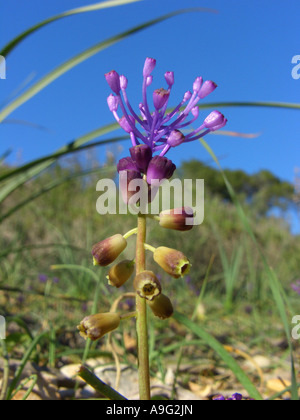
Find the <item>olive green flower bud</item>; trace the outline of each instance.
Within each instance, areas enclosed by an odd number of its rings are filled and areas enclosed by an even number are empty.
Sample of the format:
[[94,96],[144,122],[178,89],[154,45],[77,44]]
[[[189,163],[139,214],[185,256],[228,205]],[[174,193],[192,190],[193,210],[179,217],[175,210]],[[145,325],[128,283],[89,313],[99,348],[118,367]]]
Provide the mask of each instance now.
[[109,285],[114,286],[118,288],[122,286],[130,277],[133,273],[134,269],[134,262],[131,260],[124,260],[110,268],[108,275],[106,277],[108,280]]
[[147,301],[148,306],[150,307],[154,315],[160,318],[161,319],[165,319],[171,317],[173,313],[173,308],[172,304],[170,300],[166,295],[162,294],[158,295],[155,299],[151,301]]
[[175,209],[162,211],[159,215],[159,222],[160,226],[166,228],[181,231],[187,231],[192,229],[194,221],[193,212],[192,208],[187,207],[183,207]]
[[121,253],[127,246],[127,242],[125,238],[120,234],[115,235],[110,237],[98,243],[93,246],[92,251],[94,265],[106,266],[112,263]]
[[145,270],[137,275],[134,280],[133,284],[136,291],[139,296],[148,300],[152,300],[158,296],[161,292],[161,286],[159,281],[153,272]]
[[118,328],[121,319],[119,314],[110,312],[111,313],[101,313],[85,317],[77,327],[80,332],[81,336],[86,339],[89,338],[94,341],[99,339],[109,332],[114,330],[114,329]]
[[190,270],[191,265],[189,261],[185,255],[181,252],[177,250],[166,247],[161,246],[161,247],[156,248],[153,254],[154,259],[156,263],[160,265],[168,274],[175,278],[180,278],[187,274]]

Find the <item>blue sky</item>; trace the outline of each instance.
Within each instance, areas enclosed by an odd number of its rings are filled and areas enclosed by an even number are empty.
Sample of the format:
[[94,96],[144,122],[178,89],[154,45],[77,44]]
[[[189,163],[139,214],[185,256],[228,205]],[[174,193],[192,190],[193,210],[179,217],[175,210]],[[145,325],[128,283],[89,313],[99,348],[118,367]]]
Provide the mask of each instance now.
[[[190,13],[178,16],[135,35],[92,57],[60,78],[10,115],[8,119],[22,120],[45,127],[47,132],[28,126],[8,123],[1,125],[1,153],[12,148],[11,162],[23,163],[52,152],[73,139],[79,136],[113,121],[106,103],[106,98],[110,92],[103,75],[113,68],[129,78],[128,94],[133,105],[137,106],[141,98],[142,67],[146,56],[157,58],[153,87],[158,88],[164,86],[163,73],[168,70],[175,71],[175,80],[170,105],[176,106],[185,91],[192,88],[193,81],[198,76],[213,80],[218,84],[218,88],[205,102],[242,101],[274,101],[300,103],[300,81],[292,78],[292,57],[300,54],[299,37],[300,2],[296,0],[209,0],[145,0],[136,3],[71,17],[54,23],[29,37],[7,58],[7,80],[0,80],[0,106],[7,102],[11,97],[43,76],[58,65],[96,43],[137,24],[184,7],[204,7],[216,9],[218,13]],[[250,173],[263,169],[269,169],[282,179],[293,182],[296,167],[300,167],[300,111],[246,107],[242,108],[219,108],[228,119],[227,129],[245,133],[262,133],[257,139],[222,136],[210,136],[206,138],[225,168],[242,169]],[[48,17],[73,8],[98,2],[90,0],[13,0],[0,3],[0,42],[2,46],[25,29]],[[177,163],[195,157],[210,162],[210,157],[198,142],[189,144],[173,150],[167,155]]]

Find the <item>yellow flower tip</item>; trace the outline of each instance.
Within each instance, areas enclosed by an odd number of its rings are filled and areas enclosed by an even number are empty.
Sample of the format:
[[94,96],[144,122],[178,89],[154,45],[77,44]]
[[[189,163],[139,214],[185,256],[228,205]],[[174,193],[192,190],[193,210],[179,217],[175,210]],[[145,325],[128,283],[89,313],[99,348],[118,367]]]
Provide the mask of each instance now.
[[94,266],[98,266],[99,265],[95,257],[93,257],[93,264]]
[[159,281],[155,275],[152,271],[145,270],[137,275],[134,280],[133,284],[136,291],[139,296],[146,299],[147,300],[151,300],[156,299],[157,296],[160,295],[161,291],[161,286]]
[[166,295],[162,294],[158,295],[155,299],[151,301],[147,301],[148,306],[150,307],[154,315],[163,320],[169,318],[173,315],[174,309],[173,311],[173,306],[170,300]]
[[119,288],[120,287],[130,278],[134,271],[134,267],[135,265],[133,261],[131,260],[124,260],[119,263],[115,265],[110,269],[108,274],[106,277],[108,280],[108,284],[115,287]]
[[119,314],[110,312],[108,313],[101,313],[85,317],[77,327],[81,336],[85,339],[90,338],[93,342],[101,338],[106,334],[114,329],[118,328],[121,319]]
[[93,261],[93,265],[106,266],[112,263],[123,251],[127,247],[127,242],[125,238],[120,234],[116,234],[94,245],[92,249]]
[[180,251],[166,247],[161,246],[155,249],[153,256],[155,262],[159,265],[170,275],[175,278],[179,278],[189,273],[191,266],[191,264],[187,257]]

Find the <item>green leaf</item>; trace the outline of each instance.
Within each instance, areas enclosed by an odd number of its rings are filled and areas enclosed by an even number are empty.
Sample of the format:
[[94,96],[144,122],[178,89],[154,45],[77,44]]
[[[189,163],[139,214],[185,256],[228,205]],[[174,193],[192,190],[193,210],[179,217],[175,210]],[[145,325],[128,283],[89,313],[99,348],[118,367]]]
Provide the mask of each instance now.
[[250,397],[259,400],[263,399],[261,395],[245,373],[237,363],[233,357],[227,352],[221,343],[220,343],[212,336],[198,325],[190,320],[185,316],[181,313],[175,312],[173,316],[177,321],[185,326],[192,332],[197,336],[204,340],[207,345],[213,349],[226,364],[236,377],[237,379],[243,386],[247,391]]
[[195,8],[190,9],[184,9],[175,11],[164,15],[146,22],[146,23],[138,25],[132,28],[97,44],[85,50],[57,67],[24,92],[24,93],[10,103],[0,111],[0,123],[15,110],[34,96],[61,76],[84,61],[100,52],[101,51],[123,40],[132,35],[148,28],[154,25],[181,14],[190,12],[201,11],[205,9]]
[[4,46],[0,52],[0,55],[7,57],[10,52],[18,45],[30,35],[40,29],[47,25],[56,21],[70,16],[88,12],[96,11],[102,9],[123,5],[130,3],[136,2],[141,0],[108,0],[110,1],[101,2],[94,4],[70,10],[54,16],[47,19],[31,27],[22,33],[12,40],[5,46]]

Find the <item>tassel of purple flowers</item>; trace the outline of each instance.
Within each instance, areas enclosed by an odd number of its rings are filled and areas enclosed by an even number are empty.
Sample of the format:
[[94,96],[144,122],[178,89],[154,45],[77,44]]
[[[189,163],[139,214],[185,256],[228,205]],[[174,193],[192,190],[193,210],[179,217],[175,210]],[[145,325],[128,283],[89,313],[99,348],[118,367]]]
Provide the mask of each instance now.
[[[165,78],[167,85],[167,89],[161,88],[154,90],[153,95],[153,99],[154,111],[151,113],[147,98],[147,89],[152,84],[153,78],[152,73],[156,64],[156,60],[151,58],[147,58],[144,65],[143,74],[142,97],[143,101],[139,105],[139,116],[133,109],[128,99],[126,91],[128,82],[125,76],[118,74],[115,70],[111,71],[105,75],[107,82],[114,93],[108,97],[108,105],[114,116],[124,130],[130,134],[132,145],[136,146],[143,143],[151,149],[152,153],[159,152],[159,156],[164,156],[171,147],[176,147],[183,143],[190,142],[200,138],[209,133],[220,129],[226,125],[227,119],[218,111],[211,112],[196,129],[184,136],[182,130],[195,122],[199,116],[198,102],[212,93],[218,86],[212,81],[203,81],[202,77],[197,77],[194,82],[192,91],[187,91],[184,95],[181,102],[170,112],[166,112],[172,88],[174,84],[174,73],[169,71],[165,73]],[[119,118],[118,111],[119,107],[123,115]],[[187,120],[190,114],[192,118]]]

